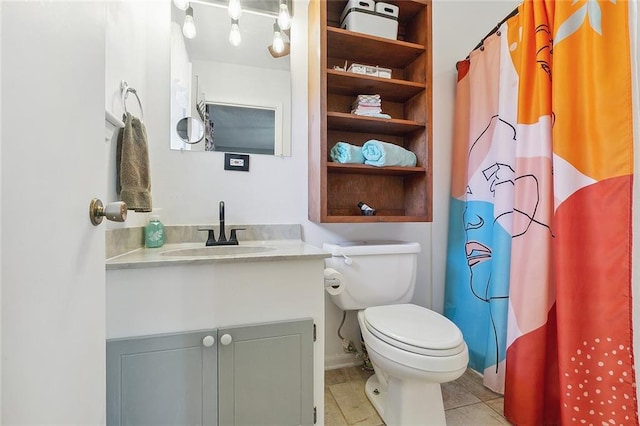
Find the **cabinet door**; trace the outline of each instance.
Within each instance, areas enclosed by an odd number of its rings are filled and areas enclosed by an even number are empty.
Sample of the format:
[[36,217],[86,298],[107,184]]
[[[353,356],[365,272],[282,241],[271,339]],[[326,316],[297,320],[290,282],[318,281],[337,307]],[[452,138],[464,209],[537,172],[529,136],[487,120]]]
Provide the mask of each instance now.
[[304,320],[271,323],[249,326],[224,328],[218,329],[219,345],[219,426],[236,425],[313,425],[313,321],[309,318]]
[[217,345],[215,344],[216,330],[178,334],[113,340],[107,342],[107,425],[217,425]]

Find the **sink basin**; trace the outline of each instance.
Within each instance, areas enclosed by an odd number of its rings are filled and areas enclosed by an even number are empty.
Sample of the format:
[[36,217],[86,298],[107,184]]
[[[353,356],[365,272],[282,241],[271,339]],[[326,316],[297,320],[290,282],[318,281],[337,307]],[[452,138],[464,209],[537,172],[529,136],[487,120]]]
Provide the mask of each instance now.
[[265,252],[275,250],[275,247],[263,246],[245,246],[239,245],[237,246],[212,246],[206,247],[188,248],[169,250],[161,253],[165,256],[196,257],[225,256],[231,256],[245,254],[251,254]]

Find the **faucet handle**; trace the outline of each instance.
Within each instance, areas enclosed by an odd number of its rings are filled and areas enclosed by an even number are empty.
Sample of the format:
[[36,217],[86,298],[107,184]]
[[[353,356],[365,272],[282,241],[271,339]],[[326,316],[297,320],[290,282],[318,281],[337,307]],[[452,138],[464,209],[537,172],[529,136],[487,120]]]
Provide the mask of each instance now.
[[237,231],[241,231],[247,229],[245,228],[232,228],[230,232],[231,232],[231,234],[229,240],[231,242],[239,243],[238,242],[236,232]]
[[208,237],[206,242],[206,246],[210,246],[215,244],[216,240],[215,239],[214,233],[214,229],[204,228],[199,228],[196,230],[201,231],[208,231]]

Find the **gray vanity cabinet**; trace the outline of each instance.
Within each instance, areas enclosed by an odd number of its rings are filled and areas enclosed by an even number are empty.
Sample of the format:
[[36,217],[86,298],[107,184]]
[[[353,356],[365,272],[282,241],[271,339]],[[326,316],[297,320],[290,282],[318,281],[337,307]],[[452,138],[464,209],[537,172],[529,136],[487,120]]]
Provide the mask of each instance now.
[[107,341],[107,425],[195,425],[212,426],[217,425],[217,363],[216,330],[113,340]]
[[309,320],[279,322],[254,326],[223,328],[218,329],[219,385],[219,417],[221,426],[232,425],[310,425],[314,424],[313,389],[313,320]]
[[107,345],[107,425],[280,425],[312,425],[314,421],[313,384],[313,320],[305,319],[164,335],[108,340]]

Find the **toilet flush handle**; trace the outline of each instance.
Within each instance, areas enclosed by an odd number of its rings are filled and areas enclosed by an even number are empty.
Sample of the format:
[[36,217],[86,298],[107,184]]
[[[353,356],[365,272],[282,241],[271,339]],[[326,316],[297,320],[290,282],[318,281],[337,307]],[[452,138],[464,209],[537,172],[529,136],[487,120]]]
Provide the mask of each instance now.
[[344,254],[341,255],[345,258],[344,259],[345,264],[350,265],[353,263],[352,259],[346,255]]

